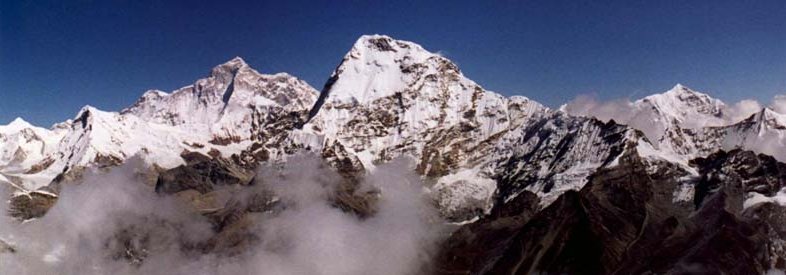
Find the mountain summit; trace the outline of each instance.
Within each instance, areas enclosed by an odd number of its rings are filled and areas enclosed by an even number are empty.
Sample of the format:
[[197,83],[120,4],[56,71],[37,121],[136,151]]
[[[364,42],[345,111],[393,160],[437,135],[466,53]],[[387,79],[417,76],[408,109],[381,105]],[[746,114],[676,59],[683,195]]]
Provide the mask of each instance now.
[[666,123],[675,123],[685,126],[695,127],[712,126],[718,126],[728,122],[724,110],[726,106],[722,101],[713,98],[706,94],[692,90],[678,83],[671,89],[661,94],[652,95],[639,100],[633,103],[643,110],[651,110],[660,117],[656,118]]

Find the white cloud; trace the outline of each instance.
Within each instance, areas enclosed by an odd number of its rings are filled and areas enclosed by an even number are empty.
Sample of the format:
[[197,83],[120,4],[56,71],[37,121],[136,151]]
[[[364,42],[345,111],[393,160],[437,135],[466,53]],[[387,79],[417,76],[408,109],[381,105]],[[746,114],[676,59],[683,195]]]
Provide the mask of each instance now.
[[776,95],[769,106],[776,112],[783,114],[786,114],[786,95]]
[[745,99],[747,100],[742,100],[730,106],[727,112],[729,117],[729,123],[735,123],[745,119],[749,117],[753,114],[760,111],[763,107],[758,101],[749,99]]
[[[286,205],[279,213],[258,213],[251,231],[260,241],[241,255],[230,257],[223,255],[195,253],[182,245],[203,242],[213,236],[211,225],[207,220],[171,197],[158,195],[138,177],[132,164],[126,164],[107,173],[88,173],[79,184],[65,186],[59,200],[45,217],[21,224],[0,214],[0,238],[16,244],[17,253],[0,253],[0,274],[326,274],[412,274],[424,267],[437,243],[445,234],[442,222],[432,204],[423,197],[423,184],[406,161],[396,161],[379,167],[362,181],[360,190],[381,190],[376,215],[363,219],[332,206],[328,199],[340,178],[316,157],[299,156],[292,159],[282,168],[265,167],[259,171],[260,184],[272,188]],[[119,255],[111,255],[112,250],[127,243],[117,243],[118,234],[130,234],[130,244],[146,248],[147,256],[139,267],[131,265]]]
[[629,121],[635,113],[635,109],[633,103],[628,99],[623,98],[605,101],[598,100],[596,96],[591,94],[587,95],[579,95],[561,107],[563,110],[570,114],[591,117],[595,117],[601,120],[606,121],[613,119],[616,121],[625,123]]

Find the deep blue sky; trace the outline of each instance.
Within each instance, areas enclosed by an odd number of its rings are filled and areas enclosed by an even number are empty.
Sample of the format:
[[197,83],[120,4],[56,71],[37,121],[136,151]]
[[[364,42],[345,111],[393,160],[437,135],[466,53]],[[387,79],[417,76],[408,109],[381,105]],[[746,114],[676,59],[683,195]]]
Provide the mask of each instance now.
[[133,103],[145,90],[155,88],[168,91],[187,85],[207,74],[212,67],[239,55],[260,72],[271,73],[284,71],[299,77],[319,89],[345,53],[360,35],[378,33],[416,42],[433,51],[439,51],[457,63],[466,75],[488,89],[508,95],[522,94],[551,106],[557,106],[579,94],[594,93],[601,98],[638,97],[665,90],[679,82],[729,102],[753,97],[766,102],[775,94],[786,94],[786,1],[629,1],[376,1],[252,1],[248,3],[224,1],[38,1],[0,0],[0,125],[18,116],[43,126],[70,118],[86,103],[107,110],[119,110]]

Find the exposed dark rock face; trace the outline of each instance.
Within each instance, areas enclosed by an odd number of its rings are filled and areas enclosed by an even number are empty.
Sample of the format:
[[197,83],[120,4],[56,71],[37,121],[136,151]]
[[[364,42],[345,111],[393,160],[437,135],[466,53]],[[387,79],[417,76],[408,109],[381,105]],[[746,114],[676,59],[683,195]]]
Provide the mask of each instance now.
[[733,150],[729,152],[723,151],[717,152],[705,158],[698,158],[692,161],[694,165],[698,166],[703,177],[700,182],[696,187],[695,204],[700,205],[706,197],[709,197],[728,182],[743,182],[739,187],[744,189],[743,192],[755,192],[763,194],[767,196],[774,196],[786,183],[786,164],[776,161],[773,157],[748,151]]
[[650,189],[651,184],[641,163],[625,163],[617,169],[606,170],[594,176],[590,183],[579,192],[569,191],[558,198],[556,202],[539,213],[518,232],[507,250],[492,267],[489,274],[528,274],[536,272],[578,274],[599,274],[610,273],[615,264],[619,263],[630,245],[639,235],[648,216],[646,203],[652,200],[653,193]]
[[37,173],[46,169],[54,163],[55,159],[51,157],[46,157],[41,161],[32,166],[32,167],[25,172],[25,174],[33,174]]
[[[619,165],[601,170],[592,176],[589,183],[578,192],[568,191],[558,198],[553,204],[532,216],[532,209],[520,206],[519,197],[505,204],[498,204],[493,213],[507,212],[519,217],[533,217],[510,223],[507,215],[492,214],[473,224],[462,226],[445,244],[436,264],[439,274],[530,274],[540,272],[550,274],[760,274],[773,267],[785,265],[782,242],[784,234],[784,207],[771,203],[765,203],[743,210],[743,200],[746,191],[781,190],[783,164],[775,162],[771,157],[736,150],[729,152],[720,152],[692,162],[701,176],[694,180],[698,207],[694,209],[672,202],[676,177],[667,175],[666,171],[648,170],[645,162],[635,155],[622,156]],[[508,224],[507,230],[489,230],[494,224]]]
[[217,185],[231,185],[236,184],[247,185],[251,183],[254,176],[253,172],[238,166],[229,161],[219,158],[211,158],[207,156],[199,156],[192,154],[186,154],[184,158],[187,162],[187,164],[162,172],[157,181],[155,189],[157,193],[173,194],[178,192],[192,189],[204,194],[213,191]]
[[39,192],[29,192],[31,193],[12,197],[9,202],[9,215],[21,220],[27,220],[44,216],[49,209],[54,205],[57,200],[57,197],[49,193]]
[[751,218],[753,223],[753,227],[758,228],[765,233],[766,239],[764,243],[759,243],[758,246],[765,246],[762,249],[767,252],[765,255],[768,266],[780,270],[786,270],[786,248],[783,240],[786,240],[786,213],[786,207],[773,203],[764,203],[759,205],[753,206],[745,210],[744,215]]
[[489,264],[495,262],[512,242],[515,235],[534,215],[538,209],[539,198],[533,193],[526,191],[502,207],[494,208],[489,216],[477,222],[461,227],[451,235],[449,239],[444,242],[443,253],[438,254],[436,270],[438,274],[451,274],[484,273],[490,268]]

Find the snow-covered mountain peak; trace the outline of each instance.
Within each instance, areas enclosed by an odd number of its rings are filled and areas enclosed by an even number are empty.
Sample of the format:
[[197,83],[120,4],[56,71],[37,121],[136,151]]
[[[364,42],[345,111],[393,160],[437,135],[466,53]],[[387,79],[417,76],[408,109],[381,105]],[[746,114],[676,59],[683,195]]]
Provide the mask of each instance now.
[[723,102],[708,95],[691,89],[681,84],[677,84],[671,89],[663,93],[648,96],[635,102],[634,105],[642,111],[651,112],[655,120],[659,121],[663,124],[678,124],[683,127],[694,128],[708,126],[719,126],[728,123],[728,119],[724,111],[726,106]]
[[674,95],[689,94],[698,93],[700,92],[695,91],[684,85],[680,83],[678,83],[669,90],[663,93],[663,94]]
[[[206,77],[198,80],[193,84],[168,93],[160,90],[148,90],[130,107],[119,112],[107,112],[89,105],[82,107],[73,119],[54,125],[51,130],[34,127],[20,119],[0,129],[26,128],[11,135],[0,132],[0,173],[18,179],[18,185],[31,190],[47,184],[58,174],[75,167],[99,167],[116,165],[133,156],[140,156],[148,164],[163,168],[171,168],[184,163],[180,155],[183,151],[196,151],[213,156],[220,155],[226,157],[235,156],[242,161],[257,161],[291,148],[287,136],[290,129],[304,118],[317,97],[317,91],[303,81],[285,73],[268,75],[257,72],[240,58],[235,58],[225,63],[214,67]],[[254,143],[258,143],[254,150],[242,153]],[[259,144],[269,144],[268,148],[261,150]]]
[[397,40],[385,35],[363,35],[356,41],[348,55],[354,58],[360,58],[373,59],[396,56],[401,57],[406,57],[420,59],[421,61],[435,55],[416,43],[402,40]]
[[17,132],[23,130],[21,129],[31,128],[35,127],[20,117],[18,117],[6,125],[0,125],[0,134],[7,133]]
[[722,117],[725,104],[721,101],[701,92],[695,91],[678,83],[671,89],[665,93],[653,95],[646,97],[640,101],[645,102],[649,102],[659,109],[659,110],[668,114],[672,114],[678,117],[684,116],[690,112],[694,112],[717,117]]
[[765,126],[777,129],[786,129],[786,115],[778,113],[773,110],[769,108],[765,107],[758,112],[752,115],[747,119],[743,122],[747,121],[755,123],[759,125]]
[[240,70],[246,69],[250,69],[250,67],[241,57],[236,57],[228,61],[213,68],[210,75],[213,77],[220,79],[220,81],[225,83],[231,81],[237,75]]
[[169,94],[163,91],[155,89],[151,90],[149,90],[144,93],[143,94],[140,98],[149,99],[153,99],[168,96]]
[[[412,42],[394,39],[384,35],[364,35],[359,38],[351,49],[345,56],[325,86],[319,102],[312,111],[312,117],[328,109],[349,109],[359,105],[364,106],[377,105],[381,103],[396,105],[395,109],[387,110],[400,112],[406,109],[417,109],[418,113],[438,111],[438,110],[426,110],[436,106],[435,102],[443,102],[441,108],[449,108],[464,98],[471,99],[473,94],[486,92],[480,86],[463,76],[457,66],[446,58],[426,50],[421,46]],[[414,124],[423,124],[427,121],[421,121]],[[451,116],[455,115],[454,111],[449,114]]]
[[441,195],[440,204],[456,206],[458,201],[466,201],[486,205],[494,191],[492,179],[474,176],[481,166],[490,161],[489,154],[482,155],[513,128],[522,126],[533,117],[547,112],[547,108],[524,97],[507,98],[484,89],[463,75],[453,62],[414,43],[379,35],[369,35],[360,38],[345,57],[326,84],[319,101],[311,111],[311,120],[302,128],[324,137],[322,153],[327,159],[355,168],[371,170],[377,165],[403,155],[416,159],[416,171],[428,177],[445,177],[435,189]]
[[36,165],[45,161],[55,152],[58,142],[70,128],[55,127],[51,130],[35,126],[27,122],[21,118],[17,118],[7,125],[0,125],[0,176],[16,179],[17,183],[19,183],[20,174],[25,175],[30,174],[37,171]]
[[72,125],[73,126],[81,125],[82,128],[85,128],[98,118],[100,120],[106,120],[106,118],[111,116],[114,114],[112,113],[100,110],[90,105],[84,105],[80,110],[74,118]]
[[426,50],[421,46],[412,42],[394,39],[388,36],[380,35],[364,35],[359,38],[352,48],[346,55],[332,76],[333,81],[328,83],[328,101],[341,102],[350,104],[354,102],[363,104],[372,102],[377,99],[390,96],[430,74],[432,79],[439,73],[449,74],[454,78],[463,78],[457,66],[444,57]]
[[77,111],[77,116],[75,117],[79,117],[79,113],[80,114],[84,112],[90,112],[92,111],[103,112],[103,111],[91,105],[85,105],[81,108],[80,109],[78,113]]
[[317,98],[317,91],[305,82],[285,73],[281,73],[270,75],[262,74],[250,67],[243,59],[237,57],[213,68],[208,77],[197,80],[194,84],[181,88],[170,93],[154,90],[148,91],[132,106],[122,111],[123,114],[132,113],[145,120],[171,125],[192,124],[198,124],[207,127],[220,121],[227,115],[235,117],[230,119],[235,122],[245,116],[253,109],[274,107],[295,110],[309,109]]
[[685,102],[689,103],[712,102],[717,101],[708,95],[691,89],[679,83],[670,89],[662,93],[652,95],[645,97],[638,101],[652,101],[665,102],[676,103]]

